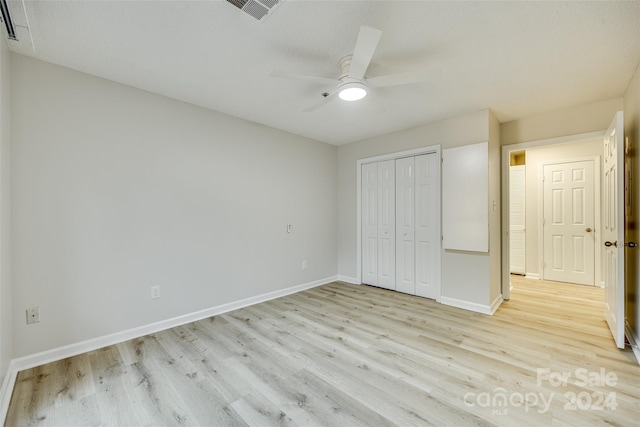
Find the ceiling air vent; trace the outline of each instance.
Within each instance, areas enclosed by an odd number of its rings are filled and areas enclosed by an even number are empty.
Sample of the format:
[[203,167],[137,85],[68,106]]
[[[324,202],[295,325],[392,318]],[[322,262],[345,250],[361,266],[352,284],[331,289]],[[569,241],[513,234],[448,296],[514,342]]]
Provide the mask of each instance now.
[[260,20],[267,16],[272,9],[278,4],[280,0],[226,0],[230,3],[253,17],[258,20]]
[[8,5],[6,0],[0,0],[0,8],[1,18],[5,25],[7,31],[7,35],[9,39],[13,40],[17,40],[15,30],[10,14]]

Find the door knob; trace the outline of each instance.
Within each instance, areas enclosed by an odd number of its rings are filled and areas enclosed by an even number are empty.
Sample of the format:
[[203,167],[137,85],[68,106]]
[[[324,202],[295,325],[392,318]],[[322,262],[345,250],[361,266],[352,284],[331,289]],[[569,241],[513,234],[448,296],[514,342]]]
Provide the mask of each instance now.
[[608,247],[614,246],[617,247],[617,241],[613,242],[607,241],[603,244]]
[[591,232],[592,230],[592,229],[588,227],[588,229],[587,227],[585,231],[587,232]]

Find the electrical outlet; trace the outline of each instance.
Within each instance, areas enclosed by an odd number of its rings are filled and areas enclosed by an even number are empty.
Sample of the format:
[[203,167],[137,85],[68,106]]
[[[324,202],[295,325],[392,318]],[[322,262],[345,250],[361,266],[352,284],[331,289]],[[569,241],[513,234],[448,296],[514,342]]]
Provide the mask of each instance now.
[[38,323],[40,322],[39,309],[38,307],[34,308],[30,308],[26,310],[26,316],[27,324],[31,324]]
[[151,286],[151,299],[156,299],[160,297],[160,286]]
[[308,266],[307,261],[308,260],[303,260],[302,263],[302,269],[305,270],[306,270]]

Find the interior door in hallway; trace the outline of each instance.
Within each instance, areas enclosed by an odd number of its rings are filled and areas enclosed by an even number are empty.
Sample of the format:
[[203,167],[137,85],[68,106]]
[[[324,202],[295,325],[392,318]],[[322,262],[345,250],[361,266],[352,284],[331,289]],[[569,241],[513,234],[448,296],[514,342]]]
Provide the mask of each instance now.
[[618,348],[624,348],[625,299],[624,228],[624,181],[623,112],[618,112],[614,118],[605,136],[604,143],[604,178],[603,189],[604,213],[603,218],[604,226],[603,239],[605,247],[604,258],[605,310],[605,317]]
[[543,279],[589,285],[594,285],[595,246],[594,229],[594,167],[593,160],[587,160],[563,163],[547,164],[543,166]]

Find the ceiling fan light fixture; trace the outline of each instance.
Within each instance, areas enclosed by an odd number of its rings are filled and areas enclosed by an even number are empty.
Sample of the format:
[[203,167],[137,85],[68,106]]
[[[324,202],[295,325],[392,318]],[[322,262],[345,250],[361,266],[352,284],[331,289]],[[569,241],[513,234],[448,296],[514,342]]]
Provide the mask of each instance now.
[[367,87],[364,83],[357,81],[352,81],[344,83],[339,86],[339,91],[338,95],[340,99],[347,101],[355,101],[359,100],[363,98],[367,95]]

